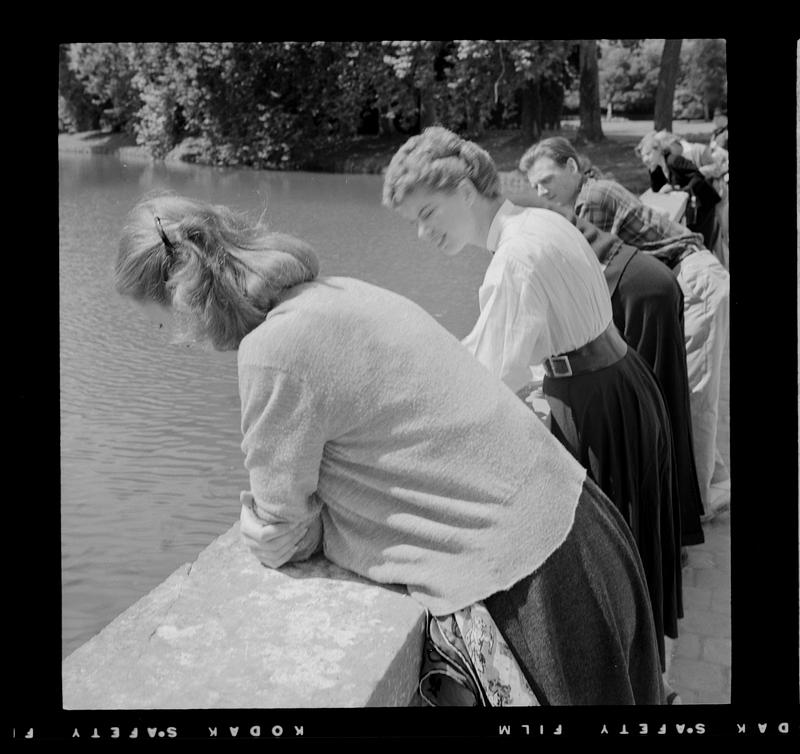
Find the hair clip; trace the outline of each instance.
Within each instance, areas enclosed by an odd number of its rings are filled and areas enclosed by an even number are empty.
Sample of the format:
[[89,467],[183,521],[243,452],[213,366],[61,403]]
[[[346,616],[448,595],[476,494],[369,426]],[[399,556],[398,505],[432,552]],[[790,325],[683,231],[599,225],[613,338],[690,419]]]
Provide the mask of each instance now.
[[170,256],[174,253],[175,249],[174,245],[172,243],[168,238],[164,230],[159,216],[154,216],[155,224],[158,232],[166,248],[167,252]]

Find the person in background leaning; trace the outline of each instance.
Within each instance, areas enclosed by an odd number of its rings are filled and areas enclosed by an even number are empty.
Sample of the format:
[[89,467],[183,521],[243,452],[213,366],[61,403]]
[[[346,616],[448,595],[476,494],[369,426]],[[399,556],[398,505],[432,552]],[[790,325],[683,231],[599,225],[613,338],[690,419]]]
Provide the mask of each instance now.
[[672,432],[676,473],[679,519],[675,523],[681,534],[682,558],[686,556],[685,547],[704,543],[704,537],[701,521],[703,506],[694,457],[690,400],[684,330],[684,297],[679,284],[667,266],[586,220],[577,216],[572,208],[536,195],[513,196],[517,205],[545,207],[564,214],[583,234],[597,255],[607,282],[612,303],[613,321],[627,342],[652,368],[662,390],[669,415]]
[[720,201],[720,197],[695,163],[680,154],[675,153],[671,146],[674,142],[672,136],[666,132],[647,134],[638,147],[641,160],[649,170],[651,188],[654,192],[667,193],[673,190],[683,190],[690,194],[690,202],[686,211],[686,225],[692,230],[701,234],[706,249],[713,249],[718,231],[715,208]]
[[719,196],[721,200],[715,204],[715,224],[710,246],[706,245],[717,257],[727,269],[729,265],[728,196],[729,162],[729,154],[722,144],[727,143],[724,135],[727,133],[727,127],[718,134],[720,141],[714,135],[708,144],[688,141],[668,132],[659,132],[658,137],[670,150],[672,154],[684,157],[694,163]]
[[722,360],[729,327],[729,274],[711,252],[703,247],[701,236],[644,204],[633,194],[616,181],[587,178],[580,169],[577,154],[569,141],[559,136],[542,141],[527,150],[520,161],[520,168],[541,195],[563,205],[572,207],[577,215],[666,264],[677,278],[684,295],[684,327],[695,462],[706,519],[727,508],[730,502],[730,474],[717,448],[717,431]]

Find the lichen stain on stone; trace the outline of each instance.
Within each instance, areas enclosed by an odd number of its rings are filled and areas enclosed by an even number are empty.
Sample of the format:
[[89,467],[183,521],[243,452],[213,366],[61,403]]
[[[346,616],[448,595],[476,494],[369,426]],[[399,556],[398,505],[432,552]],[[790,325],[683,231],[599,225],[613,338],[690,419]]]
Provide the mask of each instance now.
[[227,636],[227,631],[217,620],[209,620],[181,628],[171,624],[159,626],[155,632],[156,636],[170,643],[182,642],[188,640],[198,639],[200,644],[207,645],[215,645]]
[[368,639],[362,627],[357,623],[342,624],[341,616],[333,616],[323,609],[304,616],[304,621],[293,634],[292,641],[296,643],[328,644],[333,643],[340,647],[348,647],[354,645],[360,640]]
[[187,652],[180,652],[177,658],[179,665],[183,667],[196,667],[197,662],[197,658],[194,654]]
[[338,685],[338,680],[324,677],[317,668],[295,668],[289,673],[283,671],[273,674],[270,678],[270,683],[283,687],[295,688],[307,693],[309,689],[323,690],[332,689]]
[[270,677],[270,683],[283,686],[328,689],[340,684],[339,678],[343,673],[342,664],[346,657],[345,651],[315,646],[286,650],[281,660],[282,668],[276,670]]
[[366,606],[370,606],[380,599],[391,599],[396,595],[376,585],[364,585],[351,581],[342,581],[334,579],[304,580],[297,579],[280,583],[269,590],[269,595],[275,600],[297,604],[301,600],[315,603],[321,600],[328,602],[333,608],[344,600]]
[[156,635],[161,638],[167,641],[172,641],[189,637],[195,635],[200,628],[200,625],[191,626],[181,629],[180,629],[173,625],[162,625],[156,631]]

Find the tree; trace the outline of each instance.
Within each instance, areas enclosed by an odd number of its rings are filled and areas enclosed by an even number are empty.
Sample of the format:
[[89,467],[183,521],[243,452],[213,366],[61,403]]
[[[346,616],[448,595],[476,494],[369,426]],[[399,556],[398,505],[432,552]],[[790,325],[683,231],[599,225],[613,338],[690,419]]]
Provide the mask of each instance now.
[[59,76],[58,80],[59,110],[59,133],[92,130],[100,129],[101,109],[93,102],[74,72],[69,68],[69,45],[61,43],[59,47]]
[[558,127],[563,104],[565,67],[570,44],[565,40],[456,40],[452,56],[453,64],[448,73],[448,115],[453,126],[475,136],[488,124],[503,128],[520,128],[526,141],[536,141],[546,127]]
[[602,129],[599,89],[599,77],[597,40],[580,40],[579,63],[580,76],[579,81],[579,106],[580,122],[577,135],[578,141],[598,142],[605,139]]
[[516,88],[520,95],[520,130],[527,141],[535,141],[546,128],[558,128],[563,105],[564,93],[565,65],[571,46],[568,40],[511,40],[508,46],[516,77]]
[[565,91],[565,84],[567,80],[566,65],[563,60],[559,66],[560,77],[556,78],[548,78],[543,81],[540,89],[542,125],[543,129],[559,130],[564,105]]
[[599,83],[601,98],[601,106],[604,102],[607,111],[606,118],[612,118],[614,106],[620,107],[624,102],[625,95],[632,89],[631,69],[633,56],[630,50],[619,44],[614,44],[614,40],[599,40],[600,57],[598,66],[599,72]]
[[129,63],[135,72],[131,82],[140,95],[141,103],[134,120],[134,129],[138,143],[147,146],[154,157],[162,158],[177,145],[184,134],[184,121],[177,86],[182,76],[176,43],[148,42],[131,44],[128,53]]
[[[287,42],[247,42],[177,43],[171,96],[180,110],[186,133],[200,137],[200,161],[223,165],[248,165],[264,168],[291,168],[308,161],[313,154],[319,154],[344,135],[349,136],[357,130],[361,103],[355,104],[343,85],[351,76],[351,67],[359,68],[360,48],[344,42]],[[374,55],[369,57],[369,64],[375,63]]]
[[451,54],[451,65],[447,73],[447,96],[442,107],[442,122],[449,127],[472,136],[478,136],[489,121],[493,112],[500,103],[507,100],[508,70],[512,67],[500,44],[491,40],[455,40]]
[[329,106],[336,112],[342,138],[357,134],[388,135],[397,132],[393,107],[398,105],[398,100],[402,99],[411,107],[413,94],[407,83],[399,80],[394,69],[384,60],[391,48],[379,41],[352,41],[340,43],[338,56],[336,89],[338,93]]
[[645,39],[631,40],[607,39],[598,41],[600,55],[598,63],[601,103],[606,109],[609,116],[614,112],[628,116],[642,114],[652,116],[653,112],[661,57],[663,48],[663,39]]
[[156,157],[164,157],[180,143],[182,158],[217,165],[247,165],[264,168],[291,168],[314,163],[337,142],[364,134],[414,133],[436,122],[475,138],[487,125],[508,130],[522,126],[527,141],[539,138],[544,129],[559,126],[567,72],[578,68],[566,62],[574,40],[471,40],[383,42],[374,41],[77,43],[64,46],[60,74],[59,126],[74,128],[63,95],[69,84],[104,114],[105,121],[126,129]]
[[674,93],[680,66],[680,53],[683,39],[665,39],[662,54],[655,100],[654,126],[655,130],[671,130],[672,126]]
[[95,106],[103,112],[102,124],[114,131],[123,130],[132,132],[134,116],[141,104],[139,93],[132,81],[135,72],[131,65],[129,58],[131,43],[71,43],[67,52],[69,68],[81,83]]
[[385,47],[384,62],[392,68],[399,82],[403,82],[405,90],[391,87],[392,101],[388,106],[398,129],[402,131],[406,130],[397,117],[398,111],[413,111],[411,130],[418,132],[440,120],[441,116],[441,99],[446,96],[444,71],[447,54],[447,43],[442,41],[397,41],[384,43]]
[[692,39],[685,42],[681,56],[681,74],[677,85],[687,92],[703,109],[706,120],[710,120],[715,108],[726,103],[727,97],[726,45],[724,39]]
[[[612,111],[621,114],[653,114],[665,39],[624,40],[606,39],[599,41],[600,54],[599,71],[601,103],[610,115]],[[680,48],[680,60],[673,98],[673,117],[710,118],[715,107],[726,102],[727,77],[724,39],[684,39]]]
[[540,88],[539,82],[534,79],[528,79],[522,83],[521,94],[520,129],[525,140],[529,142],[533,142],[539,139],[542,130],[540,120],[541,107]]

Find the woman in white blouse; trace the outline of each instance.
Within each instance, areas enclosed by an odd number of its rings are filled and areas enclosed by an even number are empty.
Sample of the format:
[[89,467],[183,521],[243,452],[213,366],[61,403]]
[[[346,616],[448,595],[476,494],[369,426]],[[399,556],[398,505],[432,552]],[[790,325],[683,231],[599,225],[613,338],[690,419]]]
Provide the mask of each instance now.
[[383,202],[417,225],[419,236],[435,244],[445,255],[453,255],[470,245],[488,250],[492,256],[479,294],[480,316],[463,343],[481,363],[518,393],[531,382],[539,365],[544,367],[543,391],[549,405],[551,431],[572,452],[621,511],[634,534],[647,578],[664,669],[664,636],[677,637],[677,619],[682,617],[680,545],[673,521],[673,469],[669,420],[660,389],[649,367],[625,342],[613,325],[610,295],[598,259],[581,232],[560,214],[547,209],[517,207],[500,196],[498,173],[490,156],[478,146],[439,126],[411,138],[394,156],[385,175]]

